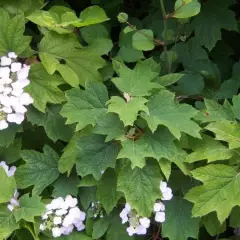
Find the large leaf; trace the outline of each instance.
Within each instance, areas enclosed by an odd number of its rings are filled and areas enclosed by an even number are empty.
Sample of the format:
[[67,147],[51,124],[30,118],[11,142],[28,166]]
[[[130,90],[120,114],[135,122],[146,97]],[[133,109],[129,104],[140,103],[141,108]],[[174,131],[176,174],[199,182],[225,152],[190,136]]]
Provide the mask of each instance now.
[[192,172],[194,178],[204,183],[202,186],[198,186],[190,190],[185,197],[189,201],[195,203],[192,211],[193,217],[203,216],[215,211],[217,212],[217,216],[221,224],[228,217],[233,207],[239,205],[240,197],[239,187],[240,181],[240,177],[237,171],[233,167],[220,164],[214,164],[199,168],[193,171]]
[[100,135],[92,134],[88,136],[84,136],[78,140],[77,145],[77,156],[76,163],[77,171],[80,176],[85,176],[89,174],[93,175],[95,179],[100,179],[102,175],[101,171],[105,171],[109,167],[114,168],[116,160],[120,147],[118,143],[114,142],[105,142],[105,138]]
[[24,194],[19,200],[20,208],[15,209],[14,211],[14,215],[17,222],[22,219],[29,222],[34,222],[34,217],[42,215],[46,209],[45,208],[45,204],[41,202],[41,198],[38,196],[34,196],[30,197],[29,194]]
[[46,132],[47,136],[55,142],[60,139],[61,140],[66,142],[70,140],[70,139],[73,134],[73,129],[68,126],[65,125],[65,123],[66,119],[65,119],[59,114],[61,107],[60,105],[53,105],[46,108],[46,113],[44,114],[41,112],[32,107],[28,110],[27,115],[28,119],[32,124],[40,126],[43,126]]
[[108,99],[108,93],[106,87],[102,83],[98,83],[88,82],[85,87],[85,90],[76,89],[72,89],[67,92],[66,95],[68,101],[63,107],[61,111],[61,115],[67,118],[67,124],[77,123],[76,130],[82,130],[85,126],[90,125],[96,125],[96,120],[102,115],[106,114],[107,110],[105,105]]
[[57,179],[59,175],[58,166],[58,160],[59,158],[57,154],[53,149],[46,145],[45,145],[43,149],[43,153],[32,150],[22,150],[21,155],[22,159],[27,163],[18,167],[17,171],[15,175],[18,186],[20,189],[28,187],[34,185],[32,192],[37,195],[41,193],[46,187],[52,183]]
[[[233,30],[237,30],[237,23],[233,12],[227,8],[232,4],[231,0],[220,1],[216,0],[211,0],[213,1],[208,1],[204,3],[200,14],[193,19],[192,26],[195,31],[195,35],[200,45],[203,45],[210,50],[213,48],[218,40],[221,40],[221,29],[225,29],[230,31]],[[225,21],[221,21],[223,16],[224,16]],[[211,13],[214,8],[214,14]],[[211,34],[208,33],[211,32]]]
[[144,96],[149,95],[150,91],[157,88],[161,88],[161,85],[160,85],[156,83],[152,82],[158,75],[158,73],[152,71],[152,70],[149,66],[138,63],[134,69],[130,69],[125,66],[121,65],[118,72],[119,76],[118,78],[113,78],[112,80],[113,82],[117,87],[120,91],[127,93],[131,96]]
[[1,130],[0,135],[1,133],[0,142],[0,147],[2,147],[6,148],[10,146],[10,144],[12,144],[14,140],[16,134],[22,130],[22,127],[20,125],[14,124],[10,124],[8,128],[3,130]]
[[18,224],[17,224],[15,219],[13,213],[9,211],[9,209],[5,206],[1,205],[0,208],[0,239],[6,239],[12,232],[18,228]]
[[13,18],[10,18],[9,14],[5,11],[2,9],[0,9],[0,55],[5,55],[9,52],[14,52],[19,55],[20,54],[26,50],[29,46],[31,39],[31,37],[24,36],[23,34],[25,30],[25,24],[24,15],[22,14],[17,15]]
[[63,102],[65,99],[64,94],[58,87],[59,85],[63,83],[63,79],[58,75],[49,75],[44,68],[43,65],[38,63],[39,64],[33,64],[30,69],[29,78],[31,82],[25,89],[32,97],[34,100],[33,106],[42,112],[45,112],[47,102],[48,103],[52,103],[57,104]]
[[192,147],[193,152],[187,156],[186,161],[190,163],[198,161],[207,159],[209,163],[210,162],[221,160],[229,159],[234,156],[234,151],[230,150],[225,146],[215,139],[206,135],[202,135],[202,139],[192,139],[190,143],[191,149]]
[[118,113],[120,119],[124,124],[126,126],[132,126],[136,119],[137,119],[138,113],[139,111],[143,111],[147,113],[148,113],[148,109],[145,104],[148,100],[144,98],[140,97],[133,98],[129,101],[127,102],[122,98],[115,96],[114,96],[107,102],[108,106],[108,112]]
[[8,177],[3,167],[1,165],[0,168],[0,203],[5,203],[9,201],[12,197],[16,189],[16,184],[15,180],[13,176],[12,177]]
[[154,44],[154,38],[152,30],[151,30],[144,29],[140,30],[135,33],[134,34],[132,38],[132,45],[135,49],[139,50],[148,51],[154,49],[155,45]]
[[[89,47],[83,47],[83,49],[75,36],[71,35],[58,35],[57,33],[49,32],[44,37],[41,41],[39,46],[40,56],[43,64],[49,73],[52,74],[56,71],[60,72],[66,82],[72,86],[78,87],[79,84],[84,85],[86,81],[98,81],[103,79],[97,69],[104,67],[105,62],[100,56],[105,53],[105,48],[103,53],[100,53]],[[62,60],[66,63],[62,64],[58,60]]]
[[191,237],[192,238],[197,239],[200,226],[200,218],[192,218],[191,214],[192,204],[183,199],[179,197],[174,197],[176,198],[171,199],[171,201],[166,202],[166,221],[163,223],[162,228],[162,234],[164,238],[168,238],[171,240],[185,240]]
[[181,132],[185,132],[194,137],[200,137],[199,132],[200,128],[195,122],[190,119],[197,115],[197,110],[190,106],[185,104],[178,104],[174,99],[174,94],[166,90],[162,90],[156,95],[146,104],[149,109],[149,114],[144,113],[142,114],[148,123],[150,129],[154,132],[157,128],[158,125],[164,125],[169,128],[169,129],[174,136],[179,139],[181,135]]
[[209,124],[206,128],[207,130],[211,131],[216,135],[216,139],[228,142],[230,150],[231,149],[239,148],[240,146],[240,126],[238,122],[234,122],[223,120],[224,121],[213,122]]
[[117,176],[115,172],[111,169],[107,169],[106,173],[105,171],[103,175],[103,176],[98,183],[97,190],[97,198],[100,202],[104,208],[107,213],[109,214],[117,204],[118,201],[122,194],[117,191]]
[[161,176],[160,172],[159,167],[155,161],[149,161],[147,165],[142,169],[137,167],[131,170],[130,164],[127,164],[122,167],[119,173],[118,180],[118,190],[124,193],[126,198],[126,201],[137,211],[139,215],[149,217],[152,213],[154,202],[155,204],[156,199],[161,197],[159,186],[161,180]]
[[178,153],[177,149],[173,142],[174,138],[169,132],[166,128],[160,128],[153,134],[150,132],[146,131],[144,135],[138,139],[134,141],[130,140],[126,140],[122,142],[122,147],[123,147],[119,153],[118,158],[128,158],[131,162],[133,168],[137,167],[142,168],[145,166],[145,158],[150,157],[156,158],[158,160],[165,158],[171,161]]

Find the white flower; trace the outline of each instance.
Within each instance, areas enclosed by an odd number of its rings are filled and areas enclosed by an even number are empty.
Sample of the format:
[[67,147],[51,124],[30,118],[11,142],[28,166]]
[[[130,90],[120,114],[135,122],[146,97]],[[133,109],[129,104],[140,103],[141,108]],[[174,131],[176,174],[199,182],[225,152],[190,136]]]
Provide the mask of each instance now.
[[129,102],[131,100],[131,96],[127,93],[125,93],[123,94],[125,99],[126,99],[126,102]]
[[140,217],[139,221],[142,227],[143,226],[145,228],[149,228],[150,224],[150,219],[149,219],[145,217],[141,218]]
[[163,223],[165,220],[165,212],[156,212],[155,219],[156,223],[157,222]]
[[57,216],[61,216],[67,214],[68,211],[64,209],[60,209],[55,212],[55,213]]
[[73,224],[74,218],[74,217],[68,214],[68,216],[67,214],[63,221],[62,225],[65,227],[67,227]]
[[9,78],[10,72],[10,68],[8,67],[1,67],[0,70],[0,78]]
[[53,237],[56,237],[54,238],[59,237],[62,235],[62,229],[58,227],[54,227],[53,229],[52,227],[52,233]]
[[22,66],[22,64],[18,62],[15,62],[11,64],[11,71],[13,72],[17,72],[21,70]]
[[14,122],[18,124],[21,124],[24,119],[24,114],[18,113],[14,114],[8,114],[7,117],[7,121],[10,122]]
[[136,232],[135,228],[131,226],[126,229],[128,233],[129,236],[133,236]]
[[156,202],[154,205],[154,212],[165,211],[165,207],[163,203],[161,202]]
[[8,177],[10,177],[14,175],[16,170],[16,168],[17,167],[13,166],[9,169],[7,176],[8,174]]
[[[69,207],[72,208],[76,206],[78,202],[79,201],[75,198],[71,198],[73,197],[71,195],[67,195],[69,196],[66,196],[65,200],[65,204]],[[29,96],[30,98],[30,95]]]
[[62,234],[64,235],[68,235],[73,231],[74,227],[73,225],[69,225],[68,227],[61,227]]
[[19,80],[24,79],[26,79],[27,78],[29,73],[30,67],[26,65],[24,65],[22,69],[21,69],[17,72],[17,76]]
[[125,205],[125,209],[129,212],[131,211],[131,207],[130,204],[126,203]]
[[19,97],[23,94],[23,89],[19,88],[20,89],[15,89],[10,93],[13,95]]
[[11,65],[12,61],[10,60],[12,59],[5,56],[4,56],[2,57],[1,58],[1,64],[2,66],[6,66]]
[[163,181],[161,181],[160,184],[160,188],[161,192],[165,192],[167,187],[167,183]]
[[79,231],[81,231],[85,229],[85,226],[86,225],[82,224],[78,226],[77,229]]
[[14,210],[14,206],[10,204],[7,205],[9,206],[7,206],[10,211],[12,212]]
[[52,205],[52,209],[61,209],[62,207],[63,205],[64,207],[64,199],[62,197],[58,197],[60,198],[53,199],[51,203]]
[[62,222],[62,218],[60,217],[54,217],[53,222],[55,225],[61,224]]
[[[16,189],[15,192],[13,196],[10,200],[9,204],[8,205],[8,209],[12,212],[16,206],[17,207],[20,206],[18,199],[19,195],[19,193]],[[15,173],[15,170],[14,171]]]
[[46,226],[44,224],[40,224],[39,228],[41,232],[42,231],[46,230]]
[[166,188],[168,189],[163,193],[163,198],[161,199],[166,200],[171,200],[173,196],[172,191],[170,188]]
[[4,130],[4,129],[8,128],[8,123],[4,120],[0,120],[0,130]]
[[142,225],[138,225],[136,228],[136,234],[139,235],[145,235],[147,233],[147,229],[143,226]]
[[17,55],[13,52],[9,52],[8,55],[9,58],[13,58],[13,59],[17,58]]
[[[12,108],[10,107],[3,107],[2,110],[6,113],[12,113]],[[4,121],[5,121],[5,120],[4,119]]]

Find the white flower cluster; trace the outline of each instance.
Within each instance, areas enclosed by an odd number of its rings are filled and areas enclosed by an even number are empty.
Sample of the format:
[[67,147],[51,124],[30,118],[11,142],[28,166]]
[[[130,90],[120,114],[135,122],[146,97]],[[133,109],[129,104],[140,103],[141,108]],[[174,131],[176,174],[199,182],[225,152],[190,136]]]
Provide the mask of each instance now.
[[33,100],[29,94],[24,92],[24,87],[26,87],[30,82],[28,78],[30,67],[21,63],[16,60],[17,56],[14,52],[8,53],[8,57],[6,56],[1,57],[0,76],[0,130],[6,129],[8,127],[8,123],[12,123],[21,124],[24,119],[24,115],[27,110],[25,106],[32,104]]
[[78,202],[78,200],[70,195],[69,195],[64,199],[61,197],[52,200],[51,204],[46,205],[46,211],[42,216],[42,220],[44,221],[40,226],[40,230],[43,231],[47,230],[51,230],[52,232],[53,237],[58,237],[62,235],[69,235],[73,230],[75,226],[78,231],[81,231],[86,228],[83,222],[85,220],[86,214],[80,210],[77,206]]
[[[147,230],[150,226],[150,219],[146,217],[139,216],[136,210],[132,209],[130,205],[126,202],[124,209],[121,211],[120,216],[121,220],[122,218],[122,224],[129,223],[129,228],[128,226],[127,231],[129,236],[138,235],[145,235],[147,232]],[[161,200],[171,200],[173,196],[171,188],[167,187],[167,183],[163,181],[160,182],[160,187],[159,187],[162,194],[162,198],[156,201],[153,207],[153,211],[155,215],[155,221],[161,223],[165,222],[165,207]]]
[[[18,202],[19,193],[16,188],[15,192],[8,205],[8,209],[12,212],[13,211],[15,207],[19,207],[19,200]],[[13,166],[9,168],[9,166],[5,163],[7,162],[2,161],[1,163],[0,161],[0,166],[4,169],[8,177],[10,177],[14,176],[16,169],[16,168],[17,167]]]

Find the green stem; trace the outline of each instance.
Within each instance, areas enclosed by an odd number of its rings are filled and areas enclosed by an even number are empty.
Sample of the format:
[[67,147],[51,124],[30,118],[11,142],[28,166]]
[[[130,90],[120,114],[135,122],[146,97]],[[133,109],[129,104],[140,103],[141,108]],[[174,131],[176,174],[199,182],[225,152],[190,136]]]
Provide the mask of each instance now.
[[167,16],[164,3],[164,0],[160,0],[160,4],[161,8],[164,21],[164,44],[165,42],[164,47],[164,52],[167,68],[167,69],[170,74],[171,70],[171,63],[168,55],[167,42],[167,35],[168,27]]

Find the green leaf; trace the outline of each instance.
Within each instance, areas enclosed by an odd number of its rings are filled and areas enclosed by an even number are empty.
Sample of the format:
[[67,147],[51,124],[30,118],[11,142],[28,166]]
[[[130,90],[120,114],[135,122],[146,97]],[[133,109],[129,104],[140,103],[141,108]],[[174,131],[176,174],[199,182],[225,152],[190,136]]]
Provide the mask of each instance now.
[[66,142],[70,140],[72,135],[73,135],[73,129],[68,126],[65,125],[65,119],[59,114],[61,107],[60,105],[52,105],[46,108],[46,113],[44,114],[41,112],[32,107],[29,108],[27,114],[28,120],[33,124],[35,124],[39,126],[43,126],[46,132],[47,136],[55,142],[58,140],[61,140]]
[[231,121],[235,120],[231,104],[226,100],[224,101],[223,105],[220,104],[214,100],[206,99],[204,99],[204,101],[206,108],[198,114],[195,118],[195,119],[199,120],[204,123],[209,122],[225,120],[229,120]]
[[240,123],[223,120],[224,121],[220,121],[211,123],[206,127],[205,128],[210,131],[211,131],[216,135],[216,139],[219,140],[228,142],[230,150],[231,149],[239,148],[240,146],[240,125],[238,124]]
[[14,215],[17,222],[21,220],[22,219],[29,222],[34,222],[34,217],[42,215],[46,209],[45,208],[45,204],[41,202],[41,197],[37,196],[34,196],[30,197],[29,194],[24,194],[19,200],[20,208],[16,208],[14,211]]
[[5,10],[1,9],[0,10],[0,55],[7,55],[8,52],[14,52],[19,55],[23,52],[28,48],[31,41],[31,37],[25,36],[23,34],[25,30],[25,24],[24,15],[22,14],[17,15],[11,19],[8,13]]
[[72,89],[66,92],[66,96],[68,101],[63,107],[61,111],[61,115],[67,118],[67,124],[77,123],[76,130],[80,130],[89,125],[96,125],[96,120],[101,116],[106,114],[107,110],[105,105],[108,99],[108,93],[106,87],[101,83],[97,83],[89,82],[86,83],[85,90],[76,89]]
[[233,96],[233,101],[232,99],[233,103],[233,111],[235,118],[236,118],[240,120],[240,95],[236,95],[238,96]]
[[3,167],[1,165],[0,167],[0,203],[5,203],[9,201],[12,197],[13,196],[16,189],[16,184],[15,180],[13,176],[12,177],[8,177]]
[[182,131],[194,137],[200,138],[199,132],[200,128],[195,122],[190,119],[197,115],[197,110],[186,104],[178,104],[174,99],[175,95],[167,90],[162,90],[150,100],[147,104],[149,110],[149,114],[143,113],[142,115],[147,122],[153,133],[156,130],[158,125],[164,125],[169,128],[171,132],[176,138],[180,139],[181,133]]
[[5,206],[1,205],[0,208],[0,239],[7,239],[10,234],[15,230],[18,229],[18,224],[17,224],[12,211],[11,213],[8,208]]
[[[225,29],[231,31],[238,31],[237,23],[235,17],[235,13],[227,8],[232,4],[232,0],[221,1],[221,2],[217,0],[208,1],[204,3],[202,8],[200,14],[194,18],[192,23],[192,27],[195,31],[195,36],[198,40],[199,44],[204,46],[210,51],[215,46],[217,41],[221,39],[221,29]],[[224,16],[225,21],[221,21],[223,16]],[[212,13],[212,9],[214,9],[214,16]],[[208,34],[210,30],[211,34]]]
[[203,216],[215,211],[217,212],[217,216],[221,224],[229,215],[231,211],[234,206],[239,205],[240,197],[240,193],[238,187],[240,183],[240,177],[237,171],[233,167],[220,164],[212,164],[197,169],[192,172],[194,178],[204,183],[203,185],[195,187],[189,191],[185,197],[187,200],[194,203],[194,206],[192,211],[193,217]]
[[20,138],[16,138],[13,142],[14,143],[10,144],[7,148],[0,147],[0,154],[1,158],[5,160],[8,164],[15,162],[20,159],[20,153],[22,145],[22,142]]
[[70,194],[70,195],[75,196],[77,196],[78,192],[78,188],[79,180],[77,176],[69,176],[71,177],[64,176],[60,176],[53,184],[54,189],[52,193],[52,196],[55,198],[61,197],[65,197]]
[[206,228],[208,233],[212,236],[218,235],[220,233],[225,232],[226,228],[226,222],[225,222],[222,224],[218,221],[217,216],[215,212],[209,214],[208,215],[203,217],[203,223],[205,227]]
[[215,139],[206,135],[202,135],[202,139],[191,139],[190,144],[191,147],[193,151],[192,153],[188,155],[185,161],[189,163],[192,163],[200,160],[204,160],[207,159],[209,163],[210,162],[221,160],[229,159],[234,156],[234,152],[230,150],[225,146]]
[[[191,214],[192,204],[183,199],[182,200],[180,197],[176,197],[166,202],[166,211],[165,209],[166,216],[166,220],[162,225],[162,234],[164,238],[168,238],[171,240],[185,240],[191,237],[192,238],[197,239],[200,226],[200,218],[192,218]],[[187,228],[185,227],[188,226]]]
[[173,73],[169,74],[159,77],[156,82],[163,86],[168,86],[173,84],[180,80],[181,78],[185,76],[185,74],[177,73]]
[[166,158],[171,161],[178,152],[176,147],[173,142],[174,138],[166,128],[160,128],[153,134],[150,132],[146,131],[143,136],[136,140],[135,141],[129,140],[124,141],[121,143],[123,147],[119,153],[118,158],[128,158],[131,162],[133,168],[137,167],[142,168],[145,166],[145,157],[152,157],[158,160],[162,158]]
[[38,63],[39,64],[35,64],[31,65],[30,73],[29,74],[29,78],[31,82],[24,90],[29,93],[34,100],[33,106],[42,112],[45,112],[46,107],[47,103],[52,103],[57,104],[63,102],[65,99],[64,94],[58,87],[59,85],[63,83],[63,82],[62,78],[58,75],[49,75],[44,68],[43,65]]
[[200,13],[201,5],[198,0],[177,0],[174,7],[175,9],[175,11],[172,17],[179,18],[187,18],[192,17]]
[[[102,78],[98,70],[104,66],[105,62],[100,56],[105,53],[100,53],[93,48],[91,50],[91,45],[86,47],[82,47],[75,36],[71,35],[58,35],[57,33],[49,32],[43,38],[40,43],[39,48],[40,53],[39,56],[42,61],[44,66],[47,70],[51,74],[56,71],[60,71],[65,81],[73,87],[77,87],[79,84],[84,85],[86,81],[101,81]],[[60,63],[59,64],[59,60],[64,60],[64,64]],[[57,64],[56,59],[58,62]]]
[[104,218],[100,219],[99,219],[94,223],[93,227],[93,231],[92,235],[93,239],[98,239],[102,237],[108,229],[110,224],[112,223],[113,218],[110,214],[110,216],[104,216]]
[[77,155],[76,164],[77,172],[81,177],[92,174],[96,180],[100,179],[102,175],[101,171],[105,171],[109,167],[114,168],[116,160],[119,150],[119,144],[114,142],[105,142],[105,138],[101,135],[91,134],[92,135],[84,136],[78,140],[77,145]]
[[90,187],[83,187],[79,188],[79,196],[81,196],[80,200],[85,210],[88,210],[90,205],[92,202],[96,202],[96,187],[94,186]]
[[141,30],[140,30],[135,33],[134,34],[132,38],[132,46],[136,49],[138,50],[149,51],[153,49],[154,49],[155,45],[154,44],[154,36],[152,30],[143,29]]
[[234,207],[231,213],[230,217],[230,221],[229,225],[232,227],[236,228],[240,226],[240,221],[239,216],[240,212],[240,208],[239,206],[235,206],[237,207]]
[[92,238],[87,235],[85,234],[87,233],[77,232],[73,231],[75,232],[73,232],[70,234],[66,236],[62,236],[57,239],[62,240],[81,240],[79,239],[84,240],[93,240]]
[[10,146],[13,142],[15,138],[16,133],[22,130],[22,127],[20,125],[14,124],[10,124],[8,128],[3,130],[1,130],[0,145],[0,147],[2,147],[6,148]]
[[148,113],[148,109],[145,104],[148,100],[144,98],[138,97],[130,99],[127,103],[123,98],[115,96],[114,96],[107,102],[108,106],[108,112],[118,113],[116,114],[118,114],[121,121],[123,121],[124,125],[127,126],[132,126],[137,118],[138,114],[139,111],[143,111],[147,113]]
[[57,179],[59,175],[58,166],[58,160],[59,158],[57,154],[53,149],[46,145],[45,145],[43,149],[43,153],[32,150],[22,150],[21,155],[22,159],[27,163],[18,167],[17,171],[15,175],[16,180],[20,189],[26,188],[30,186],[34,185],[32,192],[37,195],[40,194],[43,190]]
[[122,195],[118,192],[117,191],[117,177],[115,172],[111,169],[107,169],[104,173],[102,177],[98,183],[97,190],[97,198],[100,202],[107,213],[108,214],[110,213],[117,204],[118,201],[121,196]]
[[142,169],[137,167],[131,170],[130,164],[127,164],[121,168],[118,178],[118,187],[117,189],[125,194],[126,200],[132,207],[134,210],[135,208],[139,215],[149,217],[152,213],[153,206],[157,198],[161,196],[159,185],[162,178],[160,172],[159,167],[155,161],[149,161],[147,165]]
[[151,67],[141,64],[137,64],[135,68],[132,70],[122,65],[120,66],[119,73],[120,77],[111,79],[113,82],[117,87],[120,91],[127,93],[132,97],[137,96],[144,96],[149,95],[150,91],[157,88],[161,88],[161,85],[160,85],[156,83],[152,82],[158,75],[158,73],[152,71]]
[[108,114],[101,117],[96,120],[96,121],[97,124],[93,130],[93,134],[94,133],[107,136],[105,140],[107,142],[112,140],[115,139],[121,138],[125,134],[124,127],[123,123],[120,120],[118,116],[112,113],[108,113]]

